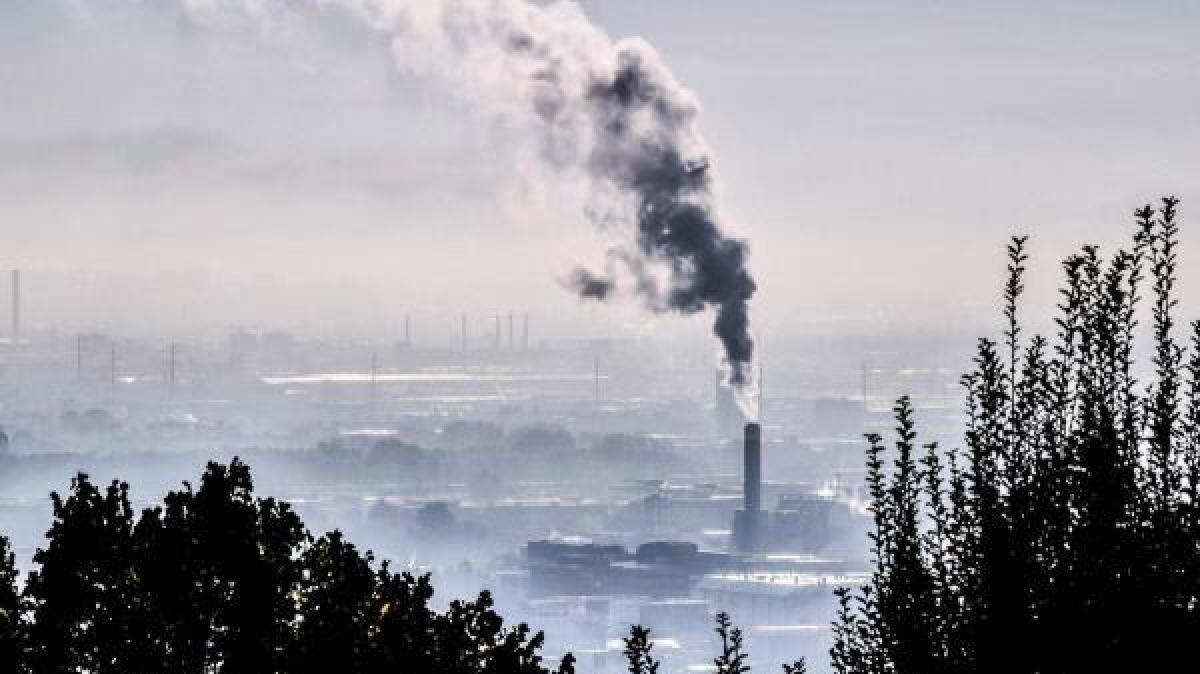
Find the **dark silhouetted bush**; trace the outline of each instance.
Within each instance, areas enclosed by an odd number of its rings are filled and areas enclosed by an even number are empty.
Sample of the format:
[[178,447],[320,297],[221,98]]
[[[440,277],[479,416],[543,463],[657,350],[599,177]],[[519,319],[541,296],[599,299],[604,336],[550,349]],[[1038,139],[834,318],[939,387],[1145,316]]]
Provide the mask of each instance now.
[[[523,624],[507,627],[486,592],[472,601],[456,601],[442,614],[428,606],[434,592],[428,577],[395,572],[354,547],[335,531],[314,540],[287,503],[254,496],[249,468],[236,459],[229,465],[210,463],[196,490],[187,484],[165,496],[162,505],[134,514],[125,483],[114,482],[102,490],[80,473],[65,498],[53,493],[53,520],[45,546],[34,554],[34,567],[22,593],[7,540],[0,537],[0,672],[62,673],[359,672],[365,673],[442,672],[449,674],[549,674],[539,653],[543,637]],[[564,657],[559,674],[573,672],[573,659]]]
[[[1015,238],[1009,248],[1009,272],[1003,295],[1004,336],[1001,341],[980,340],[973,371],[966,376],[966,432],[962,447],[947,451],[918,443],[912,405],[906,397],[896,404],[896,441],[889,450],[878,435],[868,436],[867,477],[873,514],[874,575],[859,592],[841,591],[832,660],[836,672],[915,674],[973,672],[1081,672],[1166,670],[1169,663],[1192,661],[1190,639],[1200,633],[1200,322],[1193,323],[1191,349],[1178,344],[1174,315],[1178,238],[1177,199],[1164,197],[1159,206],[1138,209],[1133,246],[1104,259],[1091,245],[1062,263],[1065,277],[1054,338],[1026,337],[1017,316],[1026,263],[1025,238]],[[1150,366],[1144,374],[1134,365],[1138,317],[1148,317]],[[1149,306],[1138,306],[1148,283]]]

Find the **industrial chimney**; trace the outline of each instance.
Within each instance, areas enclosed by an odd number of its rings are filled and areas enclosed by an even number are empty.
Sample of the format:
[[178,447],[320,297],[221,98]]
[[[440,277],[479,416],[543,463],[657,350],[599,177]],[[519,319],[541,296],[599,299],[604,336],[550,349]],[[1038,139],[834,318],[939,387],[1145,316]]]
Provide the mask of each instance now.
[[761,551],[763,534],[766,528],[766,512],[762,509],[761,494],[762,481],[761,472],[761,427],[757,422],[751,422],[744,425],[743,448],[743,485],[744,501],[743,508],[736,512],[734,524],[734,541],[737,551],[744,554],[752,554]]
[[751,422],[744,426],[744,508],[748,511],[761,511],[761,429],[759,424]]
[[12,293],[12,322],[11,343],[14,347],[18,345],[20,341],[20,270],[14,268],[11,275]]

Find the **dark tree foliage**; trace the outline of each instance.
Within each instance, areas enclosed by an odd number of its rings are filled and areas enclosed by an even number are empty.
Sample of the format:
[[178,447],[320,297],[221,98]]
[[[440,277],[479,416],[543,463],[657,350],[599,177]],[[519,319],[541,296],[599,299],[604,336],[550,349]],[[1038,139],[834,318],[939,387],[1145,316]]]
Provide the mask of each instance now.
[[17,671],[21,664],[25,645],[22,617],[24,612],[24,602],[17,583],[19,574],[15,564],[15,556],[12,551],[9,540],[0,535],[0,671],[10,672]]
[[732,621],[727,613],[721,612],[716,615],[716,633],[721,642],[721,654],[713,660],[718,674],[745,674],[751,670],[746,662],[749,656],[745,649],[743,635],[741,629],[732,626]]
[[639,625],[633,625],[630,631],[630,636],[624,639],[624,654],[628,662],[628,669],[630,674],[657,674],[660,664],[651,654],[653,647],[650,637],[650,630]]
[[[254,496],[250,469],[237,458],[228,465],[210,463],[195,490],[189,483],[167,494],[160,505],[135,514],[126,484],[114,481],[102,490],[83,473],[75,477],[65,498],[52,493],[53,522],[22,591],[8,539],[0,537],[0,672],[24,674],[298,674],[340,672],[360,674],[575,674],[575,658],[567,653],[552,671],[542,661],[543,634],[523,624],[507,627],[486,590],[472,600],[453,600],[443,613],[429,606],[435,592],[429,576],[393,572],[386,561],[377,564],[372,552],[361,552],[337,530],[314,539],[287,503]],[[715,662],[720,673],[748,673],[742,635],[725,614],[719,614],[717,631],[724,648]],[[631,674],[657,674],[661,663],[653,657],[649,630],[635,625],[624,645]],[[783,666],[786,674],[805,674],[804,661]]]
[[[1062,263],[1065,277],[1054,338],[1024,335],[1017,315],[1026,263],[1025,238],[1014,238],[1008,250],[1009,268],[1003,295],[1004,341],[980,340],[972,372],[965,376],[966,428],[963,446],[945,452],[932,443],[918,448],[912,405],[905,397],[896,404],[896,440],[890,449],[878,435],[868,435],[867,482],[873,514],[873,578],[859,591],[840,591],[831,659],[835,672],[915,674],[973,672],[1062,672],[1147,671],[1181,659],[1200,630],[1200,321],[1192,324],[1190,349],[1177,342],[1175,321],[1178,242],[1177,199],[1170,196],[1136,211],[1133,244],[1104,260],[1091,245]],[[1134,362],[1137,318],[1149,317],[1149,367],[1141,371]],[[1138,306],[1147,285],[1148,307]]]
[[[434,593],[429,576],[394,572],[333,532],[314,539],[287,503],[254,496],[249,468],[236,459],[230,465],[210,463],[196,490],[188,484],[164,497],[162,505],[134,514],[126,484],[115,482],[102,489],[81,474],[74,479],[67,497],[52,495],[54,519],[44,548],[35,552],[34,566],[21,593],[8,541],[0,537],[0,671],[35,674],[86,673],[104,674],[321,672],[485,674],[550,674],[539,653],[544,638],[524,624],[507,627],[486,592],[471,601],[454,601],[444,613],[429,606]],[[572,674],[574,659],[567,655],[555,672]]]

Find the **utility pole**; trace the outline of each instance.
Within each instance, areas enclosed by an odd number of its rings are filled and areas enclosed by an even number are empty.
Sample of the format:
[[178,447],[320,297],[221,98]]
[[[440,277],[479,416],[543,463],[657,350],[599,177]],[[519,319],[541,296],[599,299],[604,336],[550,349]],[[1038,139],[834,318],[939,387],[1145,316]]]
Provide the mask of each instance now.
[[175,395],[176,383],[176,343],[172,341],[169,348],[168,383],[168,388],[169,398],[173,400]]
[[863,360],[861,367],[861,391],[864,413],[868,407],[868,387],[869,367],[870,369],[869,361]]
[[405,319],[405,345],[411,349],[412,344],[411,331],[411,316],[408,314],[406,314]]
[[378,357],[377,352],[372,352],[371,360],[370,377],[369,404],[373,412],[375,407],[377,398]]
[[20,344],[20,269],[13,269],[11,273],[11,288],[12,296],[11,305],[12,313],[11,317],[12,323],[12,331],[11,335],[13,348]]
[[600,400],[600,369],[598,357],[594,357],[594,397],[597,404]]

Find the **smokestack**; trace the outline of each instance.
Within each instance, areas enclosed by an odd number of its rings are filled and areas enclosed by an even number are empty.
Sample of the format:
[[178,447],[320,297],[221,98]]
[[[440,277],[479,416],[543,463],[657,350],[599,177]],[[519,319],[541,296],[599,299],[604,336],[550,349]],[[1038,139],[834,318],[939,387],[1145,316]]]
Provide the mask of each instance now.
[[761,427],[757,422],[751,422],[744,425],[744,439],[743,452],[744,506],[735,513],[733,537],[736,549],[739,553],[751,555],[762,551],[764,535],[767,529],[767,512],[762,509],[761,484]]
[[20,269],[13,269],[11,273],[12,295],[12,345],[15,346],[20,342]]
[[411,316],[408,314],[406,314],[405,319],[405,346],[412,347],[411,328]]
[[468,349],[467,326],[467,317],[465,313],[461,317],[460,335],[461,339],[461,350],[465,353]]
[[529,313],[524,313],[523,319],[522,347],[524,351],[529,351]]
[[759,424],[753,422],[745,424],[744,431],[744,508],[748,511],[761,511],[761,428]]

